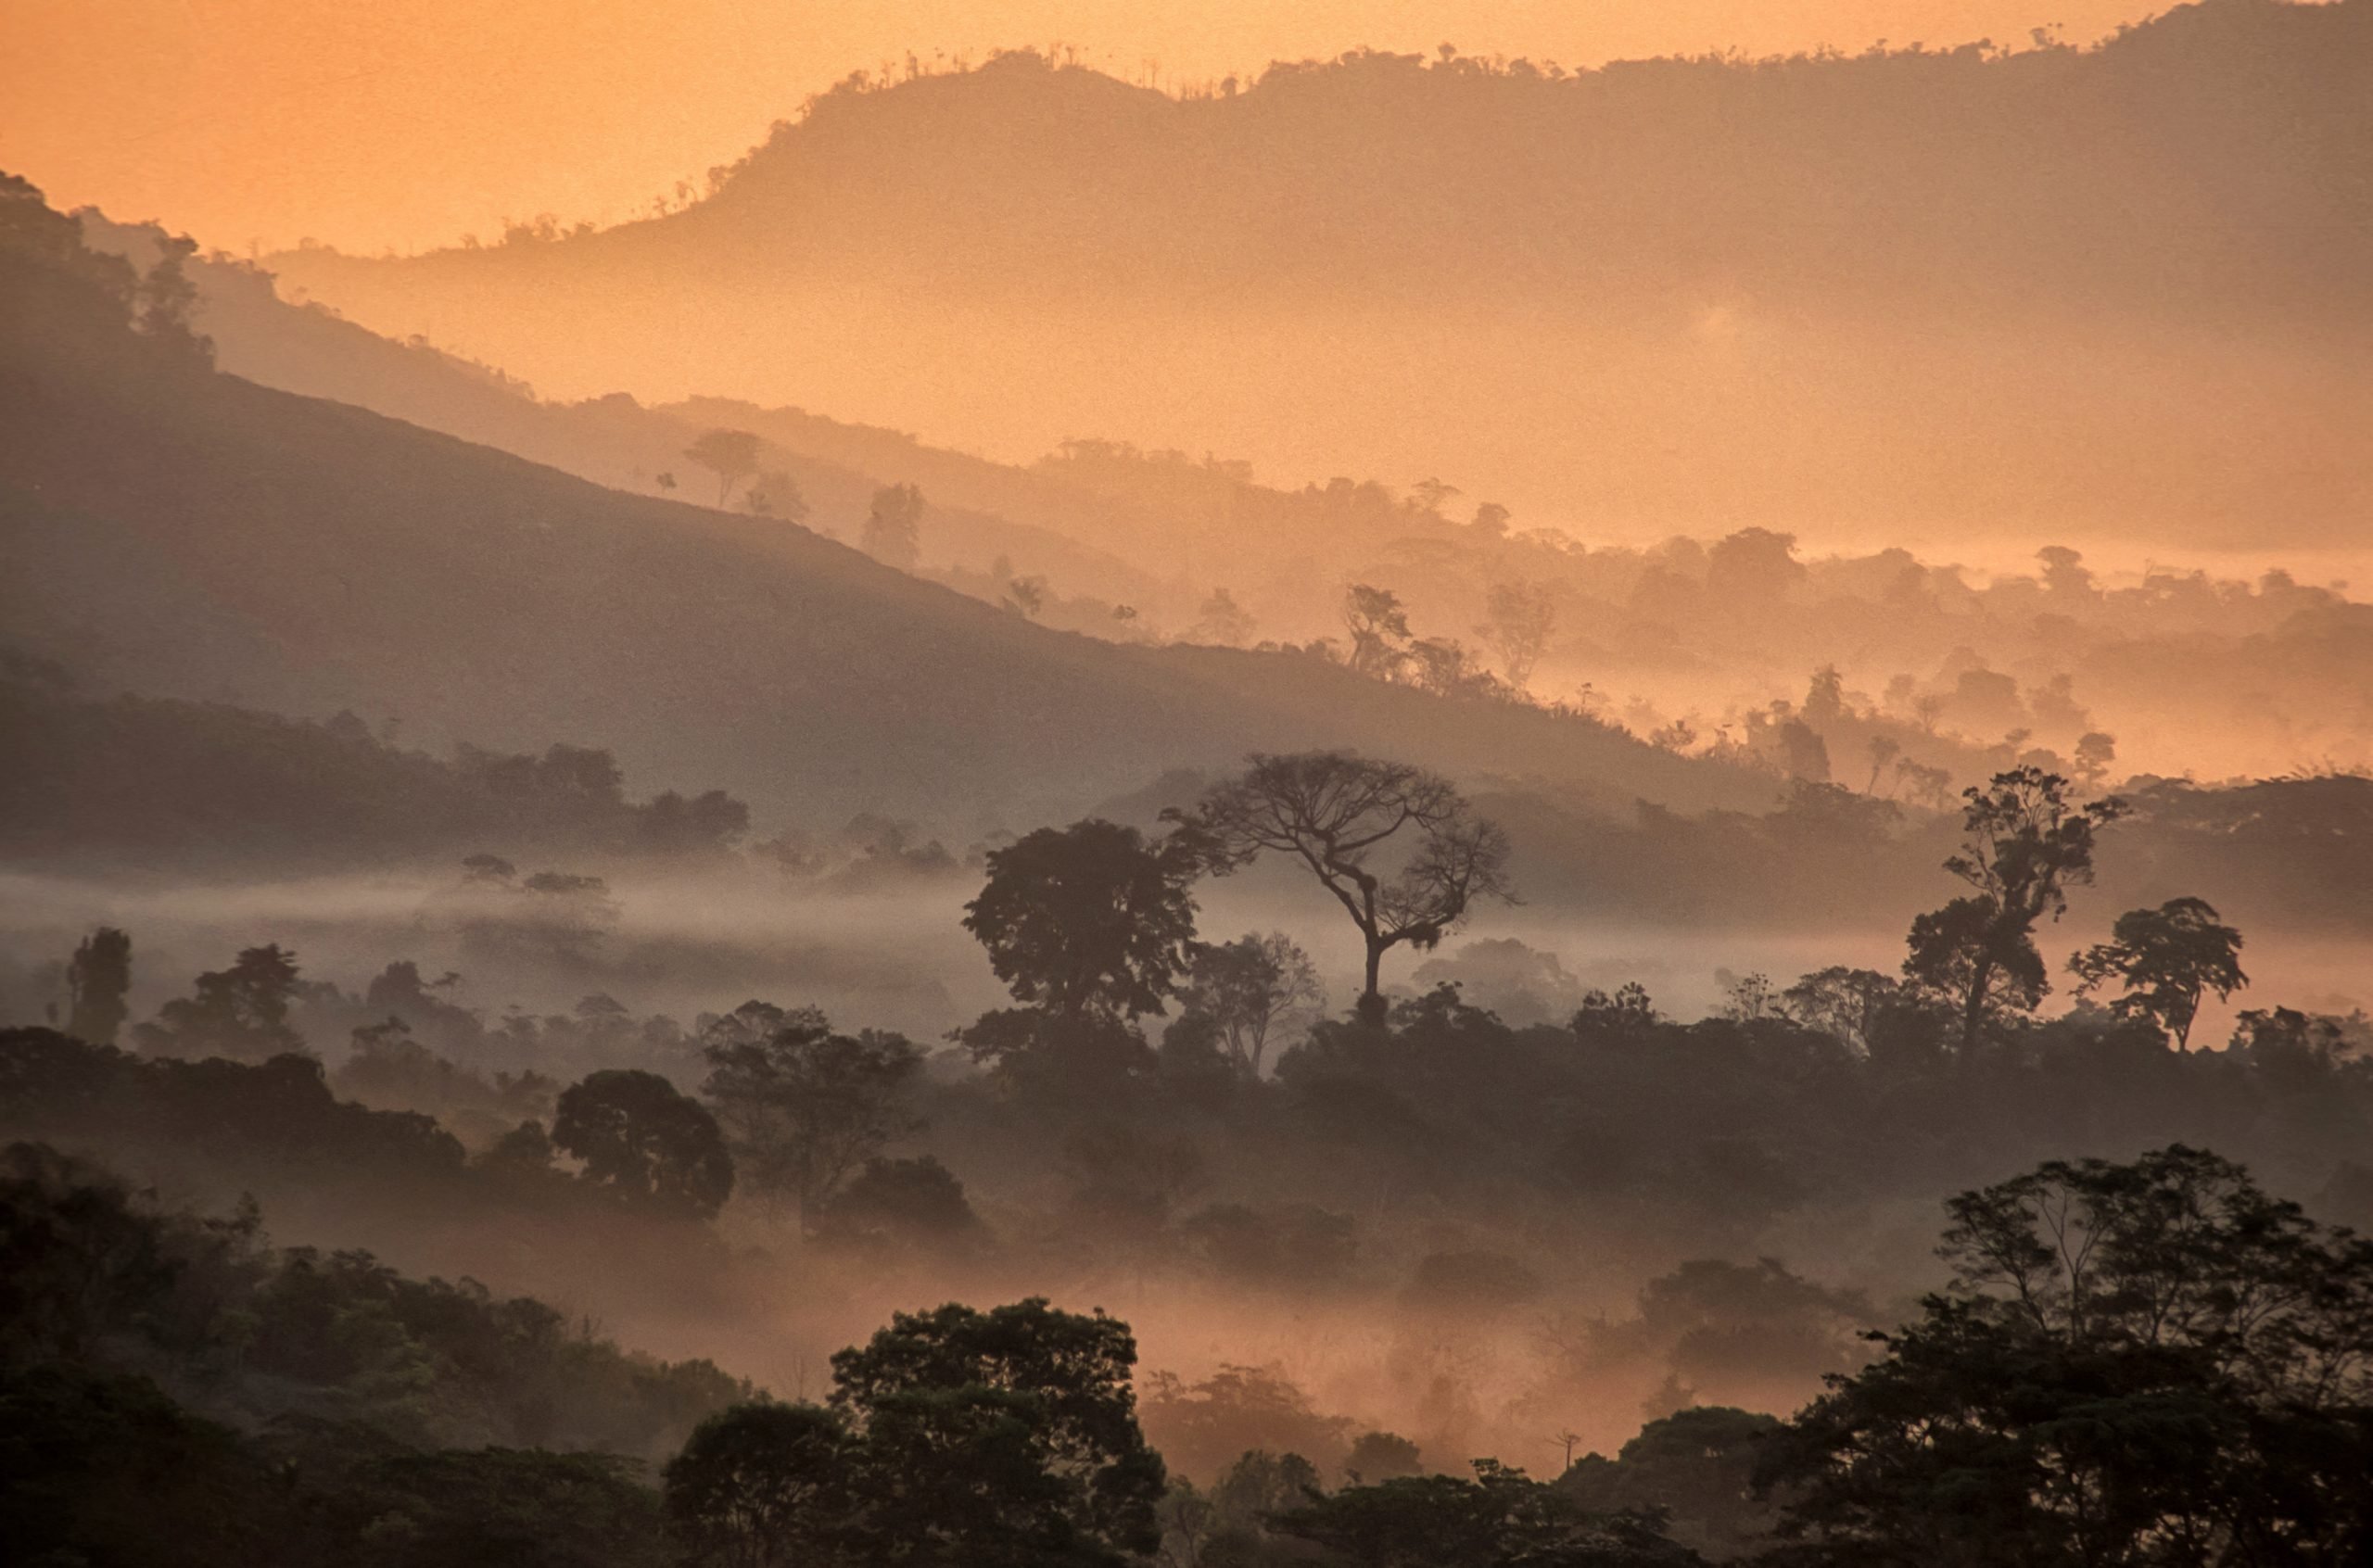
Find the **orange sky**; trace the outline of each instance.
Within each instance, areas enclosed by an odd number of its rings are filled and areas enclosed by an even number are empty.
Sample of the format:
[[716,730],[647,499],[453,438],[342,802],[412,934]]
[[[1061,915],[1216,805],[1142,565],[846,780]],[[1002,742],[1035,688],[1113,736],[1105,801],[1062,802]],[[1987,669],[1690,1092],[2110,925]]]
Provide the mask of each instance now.
[[1359,45],[1424,51],[1448,40],[1471,54],[1524,55],[1569,64],[1735,45],[1758,53],[1836,44],[2022,41],[2036,23],[2057,22],[2078,43],[2163,6],[2133,0],[1208,0],[1191,5],[1135,0],[0,0],[0,167],[31,177],[62,205],[98,204],[121,219],[158,219],[228,250],[286,246],[308,234],[351,250],[416,249],[541,212],[611,221],[648,206],[654,196],[741,154],[807,95],[857,68],[937,51],[975,57],[998,45],[1071,44],[1086,61],[1135,79],[1158,63],[1163,83],[1208,79]]

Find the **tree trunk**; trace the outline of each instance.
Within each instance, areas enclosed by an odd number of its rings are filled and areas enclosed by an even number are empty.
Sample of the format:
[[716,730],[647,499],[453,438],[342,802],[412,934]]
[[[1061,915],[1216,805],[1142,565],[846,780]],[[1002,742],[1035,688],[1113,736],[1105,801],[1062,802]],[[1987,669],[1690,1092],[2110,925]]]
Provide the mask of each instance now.
[[1365,988],[1356,1005],[1355,1016],[1364,1022],[1378,1028],[1385,1023],[1386,1008],[1379,988],[1380,962],[1388,944],[1371,934],[1366,941],[1365,972]]
[[1964,1005],[1963,1030],[1961,1046],[1961,1065],[1966,1070],[1974,1062],[1994,963],[1990,957],[1979,957],[1974,967],[1969,993]]

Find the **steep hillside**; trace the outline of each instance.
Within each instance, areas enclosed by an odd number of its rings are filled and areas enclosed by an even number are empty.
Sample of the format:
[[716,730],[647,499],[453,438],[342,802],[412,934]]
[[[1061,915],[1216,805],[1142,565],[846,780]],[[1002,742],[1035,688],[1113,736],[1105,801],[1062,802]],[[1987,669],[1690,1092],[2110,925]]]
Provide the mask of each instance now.
[[[1244,751],[1344,743],[1479,773],[1568,778],[1682,803],[1767,799],[1770,781],[1667,755],[1590,722],[1483,702],[1448,703],[1307,657],[1121,647],[1056,631],[899,573],[796,525],[611,491],[509,456],[344,406],[260,388],[126,333],[100,287],[72,315],[9,313],[1,335],[0,619],[18,649],[67,664],[89,682],[313,715],[350,708],[374,725],[395,717],[411,738],[533,750],[560,736],[612,746],[638,788],[724,788],[762,811],[843,816],[862,808],[930,816],[953,824],[1034,822],[1143,781],[1170,765],[1224,765]],[[10,280],[50,278],[66,260],[19,250],[8,256]]]

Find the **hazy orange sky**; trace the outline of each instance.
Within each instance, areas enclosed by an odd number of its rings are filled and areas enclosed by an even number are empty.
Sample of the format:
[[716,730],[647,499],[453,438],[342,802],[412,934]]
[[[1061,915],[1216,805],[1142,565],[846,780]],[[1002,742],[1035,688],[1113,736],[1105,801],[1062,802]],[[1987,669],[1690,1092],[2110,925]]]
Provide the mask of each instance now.
[[350,250],[416,249],[500,229],[505,216],[614,221],[648,207],[654,196],[740,155],[810,94],[856,69],[936,52],[975,58],[1001,45],[1070,44],[1085,62],[1136,80],[1157,66],[1163,85],[1256,71],[1269,60],[1330,55],[1353,46],[1529,56],[1567,64],[1732,46],[1760,54],[1834,44],[2024,41],[2034,25],[2057,23],[2077,43],[2164,6],[2131,0],[1211,0],[1188,6],[1134,0],[0,0],[0,167],[32,178],[60,205],[97,204],[120,219],[157,219],[225,249],[283,247],[309,235]]

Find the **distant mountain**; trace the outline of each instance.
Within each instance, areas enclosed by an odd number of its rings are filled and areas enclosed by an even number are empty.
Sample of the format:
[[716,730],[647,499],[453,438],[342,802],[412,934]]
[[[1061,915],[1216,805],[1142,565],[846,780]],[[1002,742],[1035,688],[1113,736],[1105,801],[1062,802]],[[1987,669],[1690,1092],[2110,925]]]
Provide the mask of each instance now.
[[570,396],[623,387],[649,400],[695,391],[813,408],[1020,458],[1090,435],[1252,459],[1268,474],[1489,480],[1518,511],[1595,538],[1763,523],[1812,538],[1983,547],[2037,532],[2208,549],[2323,543],[2373,499],[2373,462],[2351,436],[2373,412],[2373,0],[2183,6],[2095,49],[1903,51],[1846,58],[1653,61],[1557,75],[1529,66],[1369,55],[1273,70],[1246,88],[1182,100],[1021,55],[965,73],[838,89],[775,134],[687,210],[596,234],[537,234],[400,260],[300,251],[271,259],[286,283],[381,331],[426,334]]
[[17,651],[66,664],[91,687],[210,699],[309,716],[349,709],[374,727],[396,718],[408,740],[539,750],[556,737],[613,747],[638,790],[724,788],[768,818],[842,819],[859,810],[930,816],[952,826],[1033,824],[1136,786],[1172,765],[1224,768],[1247,750],[1343,744],[1482,775],[1587,780],[1619,801],[1639,794],[1684,805],[1767,801],[1770,778],[1669,755],[1589,721],[1486,702],[1447,702],[1306,656],[1116,645],[1059,632],[913,577],[784,522],[628,495],[349,407],[261,388],[125,330],[130,273],[61,247],[20,194],[6,214],[0,349],[0,623]]

